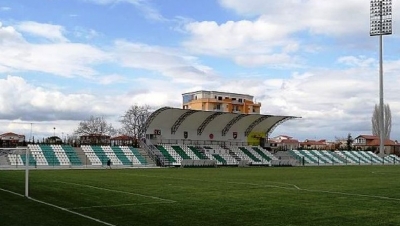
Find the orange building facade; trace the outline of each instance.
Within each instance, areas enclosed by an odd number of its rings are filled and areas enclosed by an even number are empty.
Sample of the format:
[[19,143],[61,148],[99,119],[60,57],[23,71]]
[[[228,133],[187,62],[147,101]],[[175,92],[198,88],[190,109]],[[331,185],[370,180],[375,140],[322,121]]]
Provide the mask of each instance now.
[[208,111],[217,111],[234,113],[251,114],[260,114],[261,103],[257,103],[253,101],[254,97],[250,95],[224,92],[214,91],[209,91],[201,90],[199,91],[191,92],[182,94],[183,100],[183,109],[199,110]]

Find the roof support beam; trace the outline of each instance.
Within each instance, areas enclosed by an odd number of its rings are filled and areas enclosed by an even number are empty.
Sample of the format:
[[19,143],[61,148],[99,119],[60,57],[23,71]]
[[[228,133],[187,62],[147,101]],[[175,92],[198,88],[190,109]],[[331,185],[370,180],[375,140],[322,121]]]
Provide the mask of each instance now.
[[156,117],[158,115],[162,112],[169,109],[173,109],[170,107],[164,107],[159,109],[158,109],[151,114],[146,121],[144,127],[143,125],[143,130],[144,134],[146,132],[148,128],[151,123]]
[[190,110],[188,111],[187,111],[178,118],[175,122],[171,128],[171,134],[175,134],[175,133],[178,129],[179,127],[187,117],[197,112],[200,112],[196,110]]
[[198,136],[202,135],[203,132],[207,125],[212,121],[218,116],[225,113],[221,112],[216,112],[212,114],[207,117],[198,128],[197,130],[197,134]]
[[232,126],[241,119],[249,115],[247,114],[240,114],[238,115],[229,122],[228,123],[224,128],[222,131],[222,136],[225,136]]
[[287,116],[283,118],[274,123],[266,132],[267,136],[269,137],[270,135],[277,126],[291,119],[300,118],[298,117],[291,116]]
[[254,121],[249,125],[245,131],[245,136],[246,138],[249,134],[254,128],[255,127],[260,123],[266,119],[272,116],[270,115],[264,115]]

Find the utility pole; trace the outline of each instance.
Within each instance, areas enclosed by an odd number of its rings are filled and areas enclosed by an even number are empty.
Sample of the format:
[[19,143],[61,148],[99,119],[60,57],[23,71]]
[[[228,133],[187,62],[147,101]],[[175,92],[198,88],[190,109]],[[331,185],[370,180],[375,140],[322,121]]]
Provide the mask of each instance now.
[[31,141],[33,133],[33,124],[36,124],[32,122],[11,122],[11,124],[19,124],[26,125],[30,125],[30,131],[29,140],[27,141],[32,142],[34,141]]

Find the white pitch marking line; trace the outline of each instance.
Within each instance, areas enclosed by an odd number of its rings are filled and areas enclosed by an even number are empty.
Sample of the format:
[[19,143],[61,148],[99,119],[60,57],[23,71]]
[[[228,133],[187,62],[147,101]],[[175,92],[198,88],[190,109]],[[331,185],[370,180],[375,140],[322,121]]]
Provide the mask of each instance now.
[[104,188],[100,187],[98,187],[90,185],[75,183],[59,181],[54,181],[56,182],[65,184],[69,184],[83,187],[87,187],[96,189],[101,190],[109,191],[118,193],[127,194],[143,197],[150,198],[163,201],[172,203],[177,201],[168,199],[164,199],[159,197],[146,195],[135,193],[124,191],[117,190]]
[[[257,186],[268,187],[272,187],[286,189],[293,189],[292,187],[288,187],[273,185],[266,185],[250,183],[238,182],[228,182],[226,183],[233,184],[237,184],[248,185]],[[293,184],[277,182],[270,182],[268,183],[273,183],[287,185],[292,186],[297,189],[299,190],[301,189],[297,186]]]
[[364,194],[351,193],[341,192],[330,191],[320,190],[304,189],[300,188],[299,190],[311,192],[324,193],[335,194],[351,196],[365,197],[370,198],[386,199],[387,200],[400,201],[400,199],[399,198],[395,198],[383,196],[368,195]]
[[[292,190],[297,189],[295,190],[319,193],[327,193],[345,195],[350,196],[354,196],[372,198],[385,199],[387,200],[400,201],[400,199],[396,198],[389,197],[383,196],[377,196],[361,194],[352,193],[348,193],[331,191],[318,190],[306,189],[301,188],[298,186],[294,184],[285,183],[269,181],[264,182],[285,184],[293,186],[293,188],[273,185],[266,185],[251,183],[231,182],[227,182],[221,181],[221,183],[225,183],[249,185],[255,186],[266,187],[276,188]],[[167,177],[155,176],[149,176],[139,175],[135,174],[135,176],[151,177],[164,178],[174,179],[181,180],[188,180],[197,181],[210,182],[215,183],[215,181],[210,181],[198,179],[184,178]],[[372,172],[375,173],[377,172]]]
[[116,226],[116,225],[103,221],[99,220],[99,219],[88,216],[74,211],[70,210],[66,208],[62,207],[49,203],[42,201],[29,197],[30,200],[47,205],[64,211],[80,216],[97,222],[101,223],[105,225],[112,226]]
[[317,193],[325,193],[342,195],[351,196],[363,197],[372,198],[383,199],[396,201],[400,201],[400,199],[396,198],[389,197],[383,196],[370,195],[353,193],[340,192],[321,190],[307,189],[301,188],[296,185],[292,184],[288,184],[288,185],[292,185],[295,188],[270,185],[255,184],[249,183],[229,182],[228,183],[242,184],[246,184],[256,186],[267,187],[276,188],[287,189],[291,190],[296,189],[300,191],[312,192]]
[[[99,219],[88,216],[71,210],[69,210],[65,208],[52,204],[42,201],[35,199],[31,197],[26,197],[30,200],[43,204],[68,212],[82,217],[85,218],[98,222],[105,225],[112,226],[116,226],[116,225],[103,221],[99,220]],[[0,188],[1,191],[4,191],[21,197],[25,197],[24,195],[11,191],[4,189]]]
[[125,204],[111,205],[103,205],[95,206],[79,207],[69,208],[70,210],[73,209],[82,209],[99,208],[107,208],[114,207],[131,206],[147,205],[156,204],[168,204],[173,202],[168,202],[164,201],[166,202],[156,202],[140,203]]
[[21,197],[26,197],[23,195],[18,193],[8,190],[0,188],[1,191],[7,192]]
[[387,172],[375,172],[373,171],[370,173],[375,174],[386,174],[393,175],[397,175],[397,173]]
[[[204,182],[217,183],[215,182],[222,183],[227,183],[240,184],[258,186],[267,186],[265,185],[256,184],[248,183],[235,182],[223,181],[212,181],[200,179],[188,178],[169,177],[159,176],[153,176],[134,174],[129,174],[130,176],[134,175],[135,176],[147,177],[156,178],[163,178],[179,180],[184,180],[197,181]],[[267,181],[266,182],[278,184],[289,185],[295,187],[296,189],[300,189],[296,185],[288,183],[281,182]],[[272,185],[268,185],[268,187],[286,188],[291,189],[287,187],[276,186]]]

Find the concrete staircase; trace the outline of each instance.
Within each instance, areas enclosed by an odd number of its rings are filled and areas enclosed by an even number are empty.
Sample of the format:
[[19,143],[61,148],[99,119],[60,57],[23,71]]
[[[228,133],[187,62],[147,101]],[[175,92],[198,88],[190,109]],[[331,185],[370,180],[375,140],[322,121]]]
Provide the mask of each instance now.
[[10,166],[10,164],[7,157],[5,156],[7,155],[1,155],[0,158],[0,166]]
[[73,147],[73,148],[75,151],[80,160],[81,160],[83,166],[84,165],[91,165],[91,163],[87,157],[86,156],[81,147]]
[[282,164],[287,165],[298,166],[302,164],[287,151],[279,151],[274,154],[279,160],[277,162],[273,162],[272,165],[278,165]]
[[151,158],[146,150],[142,148],[136,148],[141,155],[146,159],[147,165],[148,166],[156,166],[156,164],[152,158]]
[[229,154],[234,158],[235,158],[236,161],[239,162],[242,160],[236,153],[229,149],[225,148],[227,151],[228,149]]

